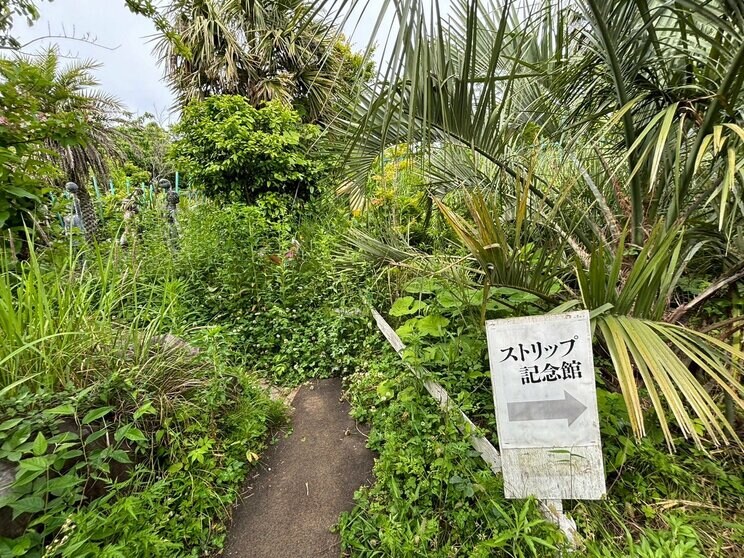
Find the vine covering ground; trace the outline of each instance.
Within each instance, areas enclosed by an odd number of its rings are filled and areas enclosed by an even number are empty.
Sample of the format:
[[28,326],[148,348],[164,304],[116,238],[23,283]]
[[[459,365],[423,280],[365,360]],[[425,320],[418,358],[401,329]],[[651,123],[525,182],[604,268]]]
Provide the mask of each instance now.
[[[149,115],[134,117],[95,83],[93,62],[68,63],[55,47],[28,58],[12,33],[14,15],[38,19],[40,1],[9,0],[0,5],[0,338],[0,557],[190,557],[220,555],[239,488],[286,417],[286,408],[269,397],[265,385],[295,386],[314,378],[343,376],[354,417],[371,425],[368,444],[377,454],[374,484],[357,492],[354,509],[338,519],[342,554],[357,557],[565,557],[568,543],[531,500],[505,500],[501,478],[485,466],[450,416],[437,408],[411,369],[442,384],[485,437],[498,443],[484,331],[486,320],[584,309],[590,312],[607,493],[601,501],[565,501],[583,542],[574,554],[599,558],[739,558],[744,548],[744,350],[744,15],[737,2],[672,0],[395,1],[382,3],[395,22],[391,57],[378,70],[322,15],[358,5],[352,1],[125,0],[127,7],[155,23],[157,51],[179,104],[181,122],[166,130]],[[402,363],[375,328],[370,309],[380,310],[406,344]]]

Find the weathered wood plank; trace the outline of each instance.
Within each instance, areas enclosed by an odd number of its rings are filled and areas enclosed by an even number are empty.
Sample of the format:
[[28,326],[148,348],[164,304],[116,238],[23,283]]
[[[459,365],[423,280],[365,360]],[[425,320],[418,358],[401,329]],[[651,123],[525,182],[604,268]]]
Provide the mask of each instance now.
[[558,526],[575,549],[581,545],[581,538],[577,530],[575,521],[567,517],[563,512],[562,500],[538,500],[542,512],[544,517]]
[[[424,387],[437,402],[440,407],[447,412],[453,410],[460,414],[461,423],[458,427],[460,431],[469,436],[471,443],[494,473],[502,472],[501,463],[501,458],[498,451],[486,438],[476,435],[477,427],[451,400],[445,389],[439,384],[431,380],[424,380],[420,372],[409,364],[405,363],[417,378],[423,379]],[[403,351],[405,345],[395,331],[377,311],[372,309],[373,316],[380,330],[399,355]]]
[[379,329],[397,353],[400,354],[405,347],[405,345],[395,331],[375,309],[372,309],[372,314],[376,322]]

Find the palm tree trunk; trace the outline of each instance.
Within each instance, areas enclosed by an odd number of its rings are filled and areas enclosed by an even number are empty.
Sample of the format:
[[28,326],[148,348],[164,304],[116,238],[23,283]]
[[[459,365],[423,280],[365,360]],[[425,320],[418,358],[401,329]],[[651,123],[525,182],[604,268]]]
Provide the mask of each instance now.
[[89,243],[97,242],[100,225],[92,199],[86,187],[81,182],[77,194],[80,206],[81,216],[85,237]]

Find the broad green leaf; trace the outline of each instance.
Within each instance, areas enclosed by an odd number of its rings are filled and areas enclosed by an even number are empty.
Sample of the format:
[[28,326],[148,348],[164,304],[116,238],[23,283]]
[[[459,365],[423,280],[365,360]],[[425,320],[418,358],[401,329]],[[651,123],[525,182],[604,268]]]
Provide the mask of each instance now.
[[391,308],[390,314],[397,317],[416,313],[427,308],[427,304],[421,301],[417,300],[410,296],[406,296],[397,299]]
[[118,449],[110,452],[109,455],[110,458],[120,463],[127,464],[132,463],[132,462],[128,454],[124,450]]
[[127,424],[117,429],[114,436],[115,440],[118,442],[124,439],[136,442],[143,442],[147,440],[146,436],[137,428],[130,424]]
[[379,397],[383,400],[390,400],[394,396],[393,383],[395,383],[391,380],[385,380],[378,385],[376,391]]
[[422,318],[412,318],[407,320],[404,324],[397,328],[396,332],[403,341],[408,341],[416,336],[416,327],[418,323]]
[[39,432],[36,437],[33,443],[32,451],[35,456],[40,456],[46,453],[48,445],[46,438],[44,437],[43,433]]
[[404,290],[406,292],[414,294],[433,294],[442,287],[435,279],[426,277],[419,277],[407,284]]
[[48,459],[44,457],[40,456],[36,456],[21,460],[19,463],[19,474],[26,471],[33,472],[42,472],[46,471],[50,463]]
[[43,414],[50,415],[54,415],[71,416],[75,414],[75,408],[71,404],[67,403],[45,410]]
[[111,406],[94,409],[90,411],[83,417],[82,424],[89,424],[101,418],[111,412],[115,408]]
[[45,506],[44,499],[36,495],[31,495],[9,504],[9,506],[13,511],[13,519],[16,519],[20,515],[24,513],[37,513],[43,510]]
[[22,417],[18,418],[7,420],[0,424],[0,432],[4,431],[9,430],[15,427],[23,421]]
[[29,191],[16,186],[5,184],[3,187],[4,192],[10,193],[17,197],[25,198],[30,199],[35,201],[39,201],[39,198],[33,193]]
[[137,420],[146,414],[157,414],[157,412],[150,401],[148,401],[142,405],[134,412],[133,416],[134,420]]
[[444,308],[456,308],[462,303],[450,290],[444,289],[438,292],[436,296],[437,303]]
[[135,427],[128,430],[125,436],[126,439],[131,441],[138,442],[146,442],[147,438],[142,431]]
[[416,327],[421,335],[427,335],[435,337],[440,337],[444,335],[444,329],[449,323],[449,319],[437,314],[431,314],[419,320]]
[[82,479],[73,473],[67,473],[65,475],[51,479],[46,484],[46,490],[56,496],[61,496],[68,492],[71,489],[83,483]]

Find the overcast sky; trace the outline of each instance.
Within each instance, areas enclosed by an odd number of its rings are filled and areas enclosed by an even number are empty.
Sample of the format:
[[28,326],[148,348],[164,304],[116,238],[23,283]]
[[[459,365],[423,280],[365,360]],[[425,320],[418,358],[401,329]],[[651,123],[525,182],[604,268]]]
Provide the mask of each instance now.
[[[22,43],[50,34],[89,39],[97,44],[91,44],[72,39],[56,38],[51,40],[59,45],[61,53],[65,56],[96,60],[102,65],[95,73],[103,90],[117,96],[129,110],[139,114],[149,112],[166,119],[172,103],[172,96],[162,79],[162,73],[152,52],[151,39],[155,32],[154,26],[148,19],[132,14],[126,7],[123,0],[55,0],[51,3],[39,2],[41,18],[31,29],[19,18],[14,28],[15,35],[20,37]],[[24,52],[32,53],[44,48],[48,41],[36,41],[25,48]]]
[[[94,59],[102,64],[96,75],[103,90],[118,97],[129,110],[138,114],[151,113],[164,123],[172,118],[169,113],[173,102],[172,94],[162,79],[162,72],[152,51],[152,39],[155,33],[154,25],[146,18],[132,14],[125,6],[124,0],[55,0],[51,3],[44,1],[38,3],[42,18],[31,28],[23,20],[17,20],[13,33],[24,43],[49,35],[64,35],[72,38],[55,38],[50,40],[59,45],[62,54],[73,58]],[[354,31],[353,41],[359,49],[365,48],[375,22],[365,17]],[[25,48],[23,52],[32,53],[37,52],[50,42],[37,40]],[[383,0],[370,0],[371,13],[378,13],[374,8],[380,5]],[[351,22],[345,27],[348,35],[355,27]],[[73,38],[87,38],[96,44],[78,41]]]

